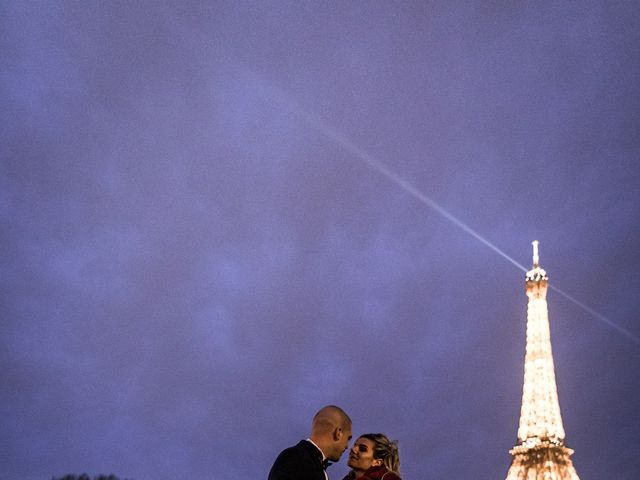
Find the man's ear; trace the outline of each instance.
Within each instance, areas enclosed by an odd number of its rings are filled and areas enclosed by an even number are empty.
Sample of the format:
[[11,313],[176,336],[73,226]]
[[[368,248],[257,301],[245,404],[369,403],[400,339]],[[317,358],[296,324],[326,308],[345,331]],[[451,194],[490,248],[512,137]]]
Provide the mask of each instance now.
[[343,432],[341,428],[339,427],[337,427],[334,429],[333,436],[334,441],[336,441],[340,440],[343,434]]

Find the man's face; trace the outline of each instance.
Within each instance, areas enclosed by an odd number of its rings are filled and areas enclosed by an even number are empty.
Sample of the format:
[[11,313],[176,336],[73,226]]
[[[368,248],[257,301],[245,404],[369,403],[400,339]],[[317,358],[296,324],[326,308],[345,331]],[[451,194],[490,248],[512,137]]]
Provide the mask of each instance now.
[[334,445],[333,458],[330,458],[331,461],[336,462],[339,460],[343,453],[348,447],[350,441],[352,437],[351,425],[347,425],[339,430],[338,437]]

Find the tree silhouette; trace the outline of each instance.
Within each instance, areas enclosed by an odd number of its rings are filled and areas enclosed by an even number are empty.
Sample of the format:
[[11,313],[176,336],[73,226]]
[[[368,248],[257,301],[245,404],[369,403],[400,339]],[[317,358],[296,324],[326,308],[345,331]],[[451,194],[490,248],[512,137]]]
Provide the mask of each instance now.
[[[84,473],[79,475],[73,474],[67,474],[61,477],[52,476],[51,480],[92,480],[88,474]],[[118,477],[112,474],[107,475],[99,474],[101,475],[93,476],[93,480],[120,480]]]

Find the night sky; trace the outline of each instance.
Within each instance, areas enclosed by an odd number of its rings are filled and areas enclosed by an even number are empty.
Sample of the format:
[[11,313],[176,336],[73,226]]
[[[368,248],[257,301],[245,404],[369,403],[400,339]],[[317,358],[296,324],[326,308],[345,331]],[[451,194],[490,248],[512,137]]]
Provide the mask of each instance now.
[[[265,478],[278,452],[308,435],[311,417],[323,404],[340,404],[354,420],[354,434],[382,431],[399,442],[403,479],[505,479],[516,437],[522,392],[527,302],[523,271],[495,250],[530,268],[533,240],[540,240],[540,258],[552,285],[586,305],[594,314],[551,289],[548,298],[556,376],[567,444],[581,480],[634,480],[640,477],[640,255],[640,4],[636,2],[261,2],[5,1],[0,4],[0,334],[0,479],[37,480],[70,473],[109,474],[138,480],[195,478],[251,480]],[[346,457],[328,470],[333,480],[347,473]],[[479,240],[442,213],[446,212],[485,239]],[[382,174],[376,165],[385,167],[406,185]]]

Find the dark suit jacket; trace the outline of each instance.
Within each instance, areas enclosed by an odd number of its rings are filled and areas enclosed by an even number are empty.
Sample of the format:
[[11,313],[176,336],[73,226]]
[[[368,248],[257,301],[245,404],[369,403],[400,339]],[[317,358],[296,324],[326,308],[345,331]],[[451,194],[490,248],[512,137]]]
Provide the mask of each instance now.
[[296,445],[288,448],[281,452],[275,461],[269,473],[268,480],[326,480],[324,470],[322,466],[322,454],[315,446],[306,440],[302,440]]

